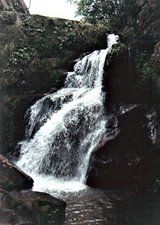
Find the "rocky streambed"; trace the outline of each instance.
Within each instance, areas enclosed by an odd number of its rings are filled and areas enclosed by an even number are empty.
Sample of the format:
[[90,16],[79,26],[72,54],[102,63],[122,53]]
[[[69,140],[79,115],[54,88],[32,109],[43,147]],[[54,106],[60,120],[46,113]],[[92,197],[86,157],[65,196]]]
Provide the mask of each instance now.
[[[50,192],[50,194],[33,191],[31,189],[33,184],[33,180],[21,171],[12,163],[2,156],[0,156],[0,224],[3,225],[33,225],[37,224],[42,225],[52,224],[59,225],[120,225],[159,225],[160,221],[160,217],[159,213],[160,207],[160,194],[155,192],[135,193],[127,191],[111,191],[102,189],[86,187],[84,190],[77,192],[67,192],[55,193]],[[51,196],[51,194],[58,196],[61,200]]]

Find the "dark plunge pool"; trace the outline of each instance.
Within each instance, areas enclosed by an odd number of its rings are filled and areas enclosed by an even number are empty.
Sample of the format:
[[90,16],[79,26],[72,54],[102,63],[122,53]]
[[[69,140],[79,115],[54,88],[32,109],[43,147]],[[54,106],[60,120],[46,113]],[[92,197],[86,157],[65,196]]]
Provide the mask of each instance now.
[[87,188],[87,189],[77,193],[64,194],[63,199],[67,202],[66,215],[66,225],[160,225],[160,193],[130,194],[124,194],[113,192],[106,192],[102,190]]

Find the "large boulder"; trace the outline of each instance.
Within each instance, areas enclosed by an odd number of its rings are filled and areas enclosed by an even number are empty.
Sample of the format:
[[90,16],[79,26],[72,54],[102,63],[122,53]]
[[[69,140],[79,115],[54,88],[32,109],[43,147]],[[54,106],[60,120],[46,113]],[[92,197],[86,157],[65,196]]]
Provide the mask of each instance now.
[[9,193],[3,190],[0,190],[0,224],[3,225],[25,225],[23,224],[30,225],[50,225],[48,224],[57,225],[62,225],[64,224],[65,216],[65,208],[66,204],[62,201],[55,198],[45,193],[26,191],[16,192],[16,191]]
[[142,106],[134,106],[129,110],[119,116],[119,125],[120,133],[115,139],[111,140],[105,144],[102,148],[98,150],[92,155],[87,184],[92,187],[111,189],[121,189],[141,190],[148,186],[152,179],[152,155],[150,151],[152,149],[152,145],[150,140],[148,136],[149,132],[147,126],[147,122],[145,114],[145,108]]
[[27,175],[23,172],[11,162],[7,159],[1,155],[0,156],[0,187],[1,189],[5,189],[7,191],[20,190],[27,189],[31,189],[33,185],[33,179]]
[[18,168],[11,162],[1,155],[0,156],[0,225],[21,225],[28,224],[33,225],[38,224],[36,225],[48,224],[63,225],[65,217],[65,208],[66,204],[62,201],[55,198],[45,193],[35,192],[26,189],[31,189],[33,185],[33,180],[27,175]]

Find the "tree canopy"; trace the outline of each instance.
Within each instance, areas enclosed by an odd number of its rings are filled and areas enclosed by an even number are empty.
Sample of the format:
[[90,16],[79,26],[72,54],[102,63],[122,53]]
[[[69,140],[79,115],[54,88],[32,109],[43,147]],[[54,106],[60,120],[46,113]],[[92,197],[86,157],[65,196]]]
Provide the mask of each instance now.
[[101,23],[106,24],[114,30],[124,30],[125,27],[134,28],[136,27],[137,18],[138,14],[138,7],[136,3],[136,0],[67,0],[73,3],[77,4],[77,15],[83,16],[83,17],[87,22],[94,23],[94,24]]

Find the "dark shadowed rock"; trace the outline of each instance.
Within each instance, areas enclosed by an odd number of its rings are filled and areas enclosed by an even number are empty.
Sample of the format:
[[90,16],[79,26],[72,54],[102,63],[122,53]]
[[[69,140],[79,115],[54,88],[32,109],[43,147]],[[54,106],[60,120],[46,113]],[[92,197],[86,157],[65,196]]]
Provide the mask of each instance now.
[[65,208],[66,204],[62,201],[55,198],[45,193],[36,192],[28,191],[14,192],[8,193],[4,190],[0,190],[0,224],[3,225],[38,225],[62,225],[64,224],[65,214]]
[[123,188],[124,189],[140,190],[144,188],[151,182],[152,178],[152,154],[150,153],[151,147],[151,142],[148,136],[148,131],[146,123],[145,108],[142,106],[137,106],[132,109],[119,117],[119,124],[120,132],[118,136],[114,139],[110,141],[104,146],[93,154],[91,160],[90,172],[88,177],[87,184],[92,187],[104,188],[111,189]]
[[[105,92],[107,89],[107,104],[113,105],[114,104],[118,104],[122,102],[127,104],[128,103],[135,103],[135,101],[133,98],[134,92],[133,94],[134,85],[133,87],[134,81],[133,83],[134,77],[135,79],[133,72],[131,75],[130,70],[129,63],[129,57],[127,48],[125,48],[118,57],[116,56],[111,58],[111,62],[107,63],[105,69],[106,75],[105,75],[103,83],[105,88]],[[116,45],[113,49],[113,53],[117,47]],[[131,87],[131,82],[132,84],[132,90]]]
[[23,172],[11,162],[1,155],[0,156],[0,188],[1,188],[7,191],[20,190],[27,189],[31,189],[33,185],[33,181],[32,178],[27,175]]
[[28,14],[29,12],[27,6],[26,6],[24,1],[22,0],[0,0],[0,10],[13,10],[20,13],[26,13]]
[[140,46],[139,43],[136,43],[129,48],[123,44],[117,45],[114,46],[111,53],[107,57],[107,62],[105,68],[105,74],[103,82],[104,89],[107,93],[107,97],[106,101],[107,107],[112,106],[118,104],[146,104],[148,105],[153,103],[152,94],[152,89],[151,82],[146,84],[145,86],[140,85],[141,79],[141,75],[137,68],[136,62],[137,58],[137,52],[140,48],[142,52],[146,49],[152,53],[153,49],[145,43]]

